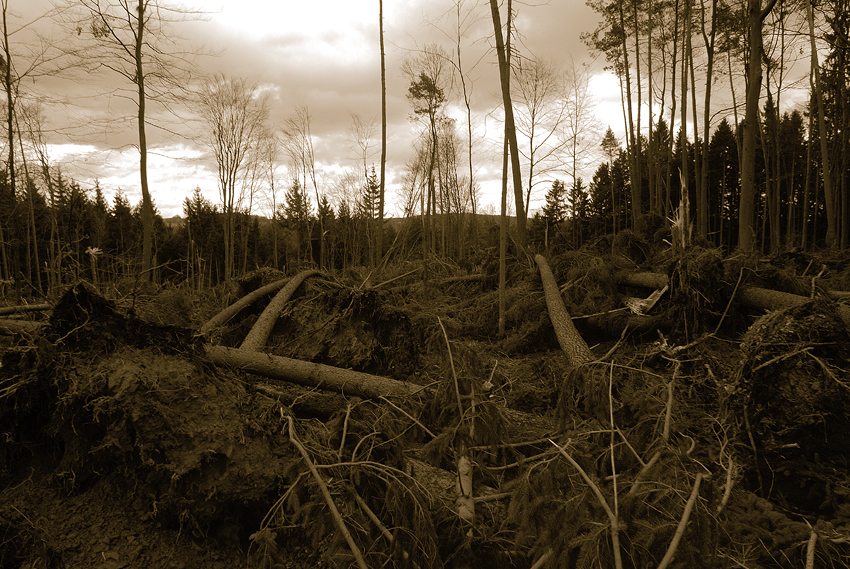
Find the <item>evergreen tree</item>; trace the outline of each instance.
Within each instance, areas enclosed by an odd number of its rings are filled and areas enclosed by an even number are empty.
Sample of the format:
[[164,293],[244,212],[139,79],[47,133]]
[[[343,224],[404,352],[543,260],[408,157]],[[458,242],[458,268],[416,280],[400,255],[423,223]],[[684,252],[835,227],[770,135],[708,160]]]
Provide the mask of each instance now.
[[567,193],[564,183],[560,180],[555,179],[545,197],[545,204],[542,210],[542,215],[550,225],[558,224],[567,217],[568,210],[567,205]]
[[284,220],[299,225],[306,223],[310,218],[311,212],[311,208],[307,194],[305,189],[303,189],[299,181],[295,179],[286,194],[283,213]]
[[311,207],[307,193],[298,180],[294,179],[289,189],[285,195],[282,216],[283,225],[292,234],[291,247],[297,260],[310,259],[312,255],[311,230]]
[[357,202],[357,212],[359,217],[368,220],[377,220],[379,216],[380,194],[380,186],[374,166],[373,166],[366,180],[366,183]]

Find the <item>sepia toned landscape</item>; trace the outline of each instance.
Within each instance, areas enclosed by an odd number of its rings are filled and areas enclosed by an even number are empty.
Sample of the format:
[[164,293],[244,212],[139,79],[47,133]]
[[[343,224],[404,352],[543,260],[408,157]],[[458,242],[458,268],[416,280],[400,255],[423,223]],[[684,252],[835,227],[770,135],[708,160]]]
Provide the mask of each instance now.
[[303,8],[256,1],[199,6],[161,0],[1,1],[4,128],[0,153],[0,568],[303,568],[307,567],[776,568],[850,567],[850,163],[849,2],[768,0],[522,3],[516,0],[351,3],[320,0]]

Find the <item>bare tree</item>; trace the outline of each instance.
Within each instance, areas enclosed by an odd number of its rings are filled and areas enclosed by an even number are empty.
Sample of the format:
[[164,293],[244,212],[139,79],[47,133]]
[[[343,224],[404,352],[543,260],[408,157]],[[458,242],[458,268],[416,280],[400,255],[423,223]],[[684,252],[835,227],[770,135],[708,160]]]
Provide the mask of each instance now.
[[234,218],[238,199],[237,189],[249,163],[248,156],[262,137],[264,124],[268,115],[265,99],[257,96],[256,87],[241,79],[228,79],[220,75],[205,83],[199,94],[201,112],[209,129],[207,142],[217,163],[219,190],[222,206],[225,262],[224,267],[224,279],[234,276],[235,236]]
[[[28,80],[28,85],[45,76],[55,77],[61,71],[73,68],[72,50],[62,49],[56,42],[43,38],[36,29],[37,24],[47,21],[55,11],[51,10],[30,21],[12,23],[15,14],[9,12],[9,0],[1,0],[0,11],[2,27],[0,31],[0,74],[6,101],[5,118],[7,159],[5,173],[6,188],[11,196],[18,195],[16,145],[21,151],[21,158],[25,160],[21,130],[18,126],[18,105],[22,96],[21,85],[24,80]],[[11,277],[6,251],[5,229],[0,221],[0,279]],[[31,247],[36,274],[35,280],[40,281],[40,274],[37,247]],[[31,188],[27,187],[26,192],[30,199],[30,223],[33,239],[35,235]]]
[[561,136],[564,124],[568,113],[567,102],[563,95],[564,85],[559,73],[551,64],[538,58],[528,60],[520,59],[518,65],[515,69],[513,86],[518,95],[518,108],[515,113],[517,130],[527,144],[525,151],[519,150],[527,162],[527,172],[525,205],[529,207],[534,187],[538,184],[547,182],[537,178],[545,177],[562,168],[562,154],[568,143],[567,139]]
[[154,210],[148,180],[147,164],[148,148],[146,127],[149,121],[147,104],[151,101],[168,107],[185,92],[188,73],[186,64],[187,54],[176,47],[172,24],[186,19],[191,12],[168,3],[164,0],[137,0],[133,6],[130,0],[67,0],[65,5],[80,8],[72,11],[70,23],[84,44],[86,62],[95,68],[105,68],[117,74],[135,87],[127,96],[136,104],[139,151],[139,169],[142,198],[141,215],[143,232],[142,263],[142,278],[150,279],[152,275]]
[[578,178],[578,171],[589,163],[589,159],[593,157],[600,126],[594,112],[595,108],[589,87],[590,73],[586,67],[578,67],[572,59],[566,78],[565,88],[566,96],[566,108],[564,126],[565,149],[568,160],[568,170],[574,186]]
[[[295,177],[300,173],[302,190],[306,192],[308,187],[312,186],[314,192],[317,208],[321,202],[319,191],[310,115],[307,106],[296,107],[295,113],[285,120],[283,132],[284,140],[284,148],[290,159]],[[320,215],[319,220],[320,249],[319,256],[319,266],[323,268],[325,261],[325,241],[323,221]],[[311,244],[312,240],[308,237],[307,250],[312,253]]]

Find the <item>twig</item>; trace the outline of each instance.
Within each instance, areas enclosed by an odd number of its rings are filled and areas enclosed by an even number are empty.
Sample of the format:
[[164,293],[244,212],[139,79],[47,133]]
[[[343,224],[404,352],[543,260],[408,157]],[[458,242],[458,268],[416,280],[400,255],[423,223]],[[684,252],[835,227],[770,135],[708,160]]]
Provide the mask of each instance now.
[[390,544],[395,544],[395,538],[389,530],[378,517],[368,504],[363,499],[358,492],[354,491],[353,494],[354,498],[358,505]]
[[549,548],[538,558],[530,568],[531,569],[540,569],[550,560],[553,555],[553,549]]
[[[473,484],[474,466],[469,454],[468,446],[474,439],[474,421],[470,418],[468,428],[468,440],[460,439],[456,452],[457,484],[458,495],[457,502],[458,516],[469,525],[467,536],[471,538],[475,515],[473,492]],[[439,316],[438,321],[446,343],[457,402],[459,417],[459,424],[463,424],[466,411],[463,405],[463,401],[448,335]]]
[[[666,445],[669,441],[672,418],[672,411],[674,396],[674,383],[681,367],[681,362],[677,361],[670,381],[667,385],[667,398],[664,423],[661,437],[662,447]],[[628,495],[634,496],[645,478],[648,476],[660,458],[662,449],[660,447],[653,455],[648,462],[646,462],[636,476]]]
[[367,565],[360,549],[354,541],[353,537],[348,529],[342,516],[336,505],[324,480],[317,470],[316,466],[311,459],[306,449],[295,434],[294,421],[291,416],[287,416],[289,441],[297,448],[322,494],[337,528],[347,543],[358,565],[362,569],[369,569]]
[[352,407],[351,403],[349,401],[346,406],[346,412],[343,424],[343,429],[338,450],[338,461],[341,461],[345,443],[347,436],[348,428]]
[[679,544],[684,533],[698,496],[701,483],[704,477],[704,473],[699,473],[696,477],[691,493],[673,537],[665,554],[658,566],[658,569],[666,569],[672,562]]
[[583,468],[560,446],[551,439],[548,439],[550,443],[557,448],[560,453],[579,473],[582,478],[589,487],[596,497],[609,519],[612,545],[613,553],[614,557],[615,569],[622,569],[622,562],[619,538],[619,522],[617,518],[604,497],[598,485],[593,482]]
[[376,289],[386,285],[420,271],[423,267],[417,267],[417,268],[397,276],[384,281],[372,287],[374,289]]
[[383,401],[404,415],[412,421],[431,437],[433,439],[438,437],[425,425],[419,420],[415,417],[400,407],[395,404],[390,400],[387,397],[381,396],[378,398]]
[[439,316],[437,319],[446,343],[449,361],[453,379],[459,415],[463,418],[464,410],[459,386],[451,348],[448,336],[445,328]]
[[814,529],[812,529],[807,543],[806,556],[806,562],[805,569],[814,569],[815,557],[816,549],[815,549],[818,536]]
[[613,511],[615,518],[619,519],[618,483],[615,454],[615,427],[613,405],[613,364],[609,369],[609,383],[608,390],[610,430],[609,440],[611,472],[613,488]]
[[812,347],[803,347],[792,352],[781,354],[759,365],[751,370],[750,373],[754,373],[764,368],[774,364],[791,358],[802,353],[808,352]]
[[713,336],[717,334],[729,310],[737,292],[742,279],[744,269],[742,267],[739,272],[739,275],[735,286],[723,313],[713,333]]
[[721,444],[719,459],[722,467],[724,455],[729,463],[725,466],[726,472],[726,478],[724,486],[724,491],[720,501],[716,509],[716,514],[719,515],[727,505],[730,498],[734,482],[734,478],[737,471],[737,467],[731,454],[726,449],[728,445],[728,436],[724,428],[724,438]]

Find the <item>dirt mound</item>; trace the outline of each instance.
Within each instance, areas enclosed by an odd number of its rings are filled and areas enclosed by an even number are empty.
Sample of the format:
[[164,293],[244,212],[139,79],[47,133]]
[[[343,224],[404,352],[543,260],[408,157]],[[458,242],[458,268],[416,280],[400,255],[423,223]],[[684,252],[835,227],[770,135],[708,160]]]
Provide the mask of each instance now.
[[[18,389],[0,400],[0,425],[3,431],[0,453],[17,466],[1,473],[10,482],[28,470],[45,474],[71,496],[86,495],[105,484],[130,500],[151,519],[196,540],[215,539],[237,550],[245,545],[288,479],[295,455],[292,447],[280,443],[281,405],[247,387],[238,376],[207,365],[194,346],[190,331],[152,324],[121,313],[114,305],[81,286],[71,289],[57,305],[45,340],[38,348],[5,360],[2,370],[5,379],[16,373]],[[15,532],[34,555],[44,557],[38,533]],[[6,512],[3,521],[19,529],[20,524]]]
[[743,430],[758,456],[758,480],[767,495],[770,487],[780,500],[802,512],[825,515],[847,507],[847,495],[841,496],[833,491],[835,484],[846,486],[850,439],[845,435],[850,413],[850,347],[847,341],[848,331],[829,300],[816,300],[797,307],[770,313],[756,321],[744,336],[741,348],[743,358],[737,373],[730,404],[743,424]]

